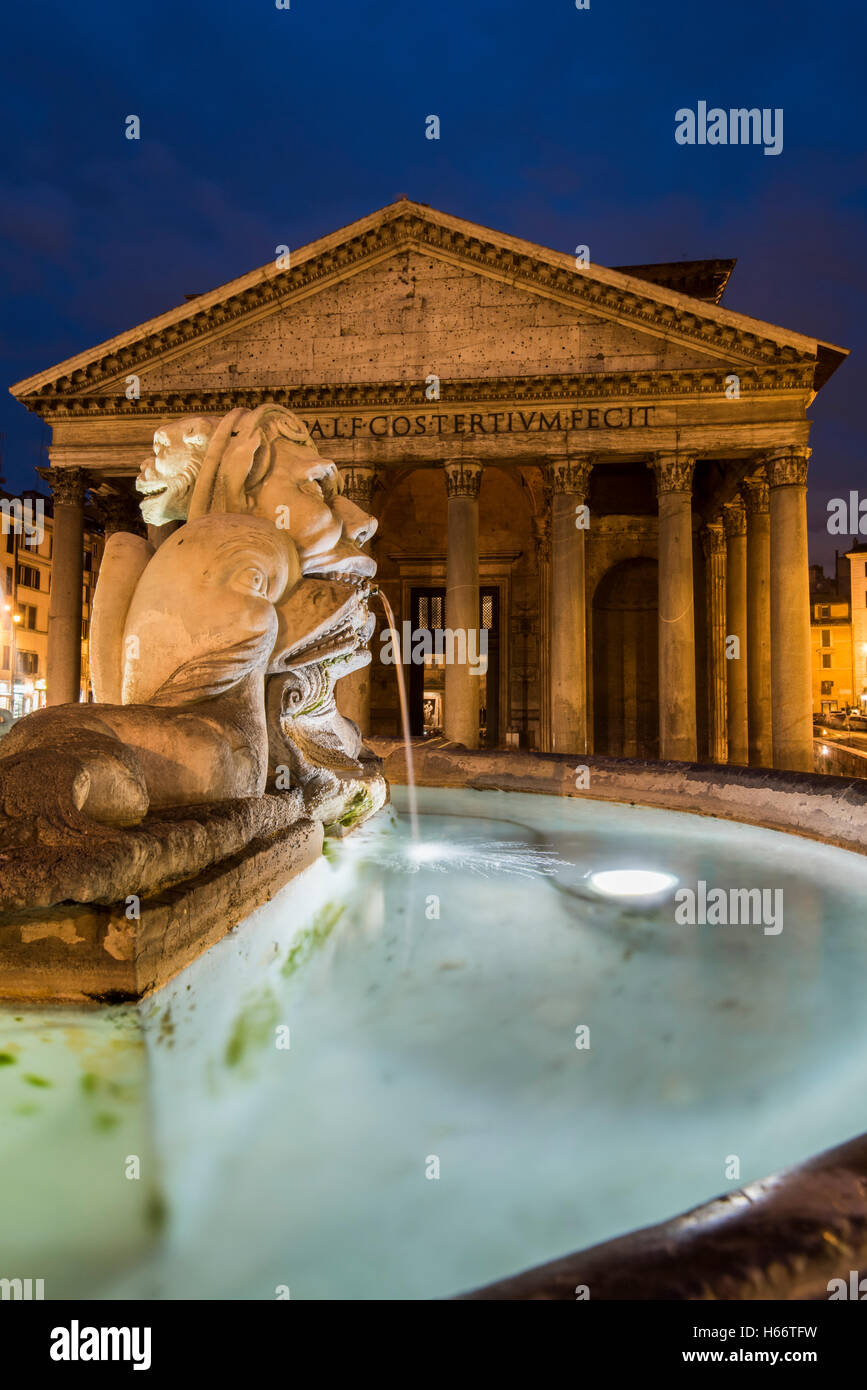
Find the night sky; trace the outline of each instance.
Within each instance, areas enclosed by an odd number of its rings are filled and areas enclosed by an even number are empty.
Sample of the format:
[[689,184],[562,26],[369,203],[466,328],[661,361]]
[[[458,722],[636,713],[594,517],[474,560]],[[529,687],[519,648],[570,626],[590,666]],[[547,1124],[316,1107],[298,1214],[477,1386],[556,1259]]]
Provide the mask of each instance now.
[[[865,21],[862,3],[732,0],[725,4],[593,0],[585,12],[569,0],[297,0],[279,11],[272,0],[58,3],[5,7],[1,63],[4,127],[0,164],[3,473],[12,487],[34,486],[33,465],[44,462],[49,430],[6,394],[9,385],[272,259],[277,245],[297,247],[405,195],[450,213],[565,252],[586,242],[594,262],[612,265],[702,257],[738,257],[725,305],[853,350],[813,406],[810,507],[812,557],[828,561],[836,543],[825,532],[826,499],[864,485],[862,437],[867,405],[867,334],[864,103]],[[707,104],[784,109],[784,149],[771,158],[758,147],[683,147],[674,142],[675,110]],[[127,115],[141,117],[141,141],[124,138]],[[425,139],[427,115],[440,116],[441,140]]]

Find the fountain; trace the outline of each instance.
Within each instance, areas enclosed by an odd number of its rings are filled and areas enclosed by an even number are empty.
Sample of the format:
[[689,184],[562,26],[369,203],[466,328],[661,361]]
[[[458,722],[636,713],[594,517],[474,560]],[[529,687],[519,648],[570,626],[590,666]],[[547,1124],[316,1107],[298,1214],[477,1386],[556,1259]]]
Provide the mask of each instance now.
[[[586,1284],[593,1297],[822,1297],[828,1279],[847,1278],[863,1248],[864,1140],[814,1158],[860,1131],[867,1066],[867,1004],[864,1000],[867,797],[863,783],[797,773],[583,758],[580,781],[571,757],[411,745],[402,683],[403,740],[363,740],[334,698],[338,679],[370,659],[372,561],[362,548],[376,524],[342,495],[339,476],[288,410],[272,405],[163,424],[137,483],[149,521],[185,523],[155,551],[140,537],[118,534],[107,543],[93,619],[94,704],[53,707],[22,719],[0,744],[0,1221],[5,1277],[32,1271],[50,1298],[252,1298],[569,1297]],[[706,910],[715,893],[733,903],[774,902],[773,924]]]
[[22,719],[3,741],[0,759],[0,964],[6,996],[74,1001],[141,997],[170,978],[316,858],[326,835],[341,835],[385,804],[387,792],[379,761],[363,744],[357,726],[339,714],[333,690],[338,679],[369,660],[368,584],[376,565],[361,548],[376,523],[342,495],[337,466],[320,456],[301,421],[280,406],[268,405],[216,419],[195,417],[162,425],[137,483],[151,522],[186,521],[156,551],[140,536],[116,533],[107,543],[95,599],[91,645],[95,704],[49,707]]

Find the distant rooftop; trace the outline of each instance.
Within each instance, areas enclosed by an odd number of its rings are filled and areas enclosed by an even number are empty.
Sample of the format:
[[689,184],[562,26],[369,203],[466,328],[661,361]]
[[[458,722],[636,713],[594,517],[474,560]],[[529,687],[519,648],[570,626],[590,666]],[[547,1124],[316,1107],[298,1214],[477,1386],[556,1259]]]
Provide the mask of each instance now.
[[611,268],[619,272],[713,304],[719,304],[732,272],[736,264],[736,259],[709,259],[646,264],[642,265],[622,265]]

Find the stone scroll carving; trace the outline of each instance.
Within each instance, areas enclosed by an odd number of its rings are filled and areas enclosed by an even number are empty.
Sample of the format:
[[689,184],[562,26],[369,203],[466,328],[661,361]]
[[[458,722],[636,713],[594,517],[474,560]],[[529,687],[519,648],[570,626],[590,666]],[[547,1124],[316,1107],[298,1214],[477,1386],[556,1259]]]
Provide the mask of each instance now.
[[[358,727],[338,711],[334,690],[338,679],[368,662],[373,623],[367,604],[376,563],[362,549],[377,523],[344,494],[336,464],[320,456],[302,421],[283,408],[269,403],[254,410],[171,421],[155,431],[153,452],[136,480],[146,522],[185,522],[156,550],[141,536],[119,531],[108,538],[94,602],[91,653],[95,704],[48,707],[21,720],[0,746],[0,854],[7,853],[7,874],[25,873],[22,856],[98,830],[108,841],[156,813],[290,793],[301,812],[339,832],[380,807],[388,795],[378,760],[364,748]],[[86,901],[89,886],[83,881],[77,896]]]

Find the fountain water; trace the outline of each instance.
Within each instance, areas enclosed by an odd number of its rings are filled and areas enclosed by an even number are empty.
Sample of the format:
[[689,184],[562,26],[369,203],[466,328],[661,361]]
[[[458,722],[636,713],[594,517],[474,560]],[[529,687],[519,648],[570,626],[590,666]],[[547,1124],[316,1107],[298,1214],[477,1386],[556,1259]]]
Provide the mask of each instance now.
[[418,841],[418,818],[417,799],[409,718],[409,713],[405,679],[402,664],[396,657],[400,652],[400,640],[397,632],[393,610],[385,594],[379,588],[373,591],[381,600],[391,635],[394,651],[396,655],[395,664],[406,758],[407,789],[408,793],[407,800],[413,841]]

